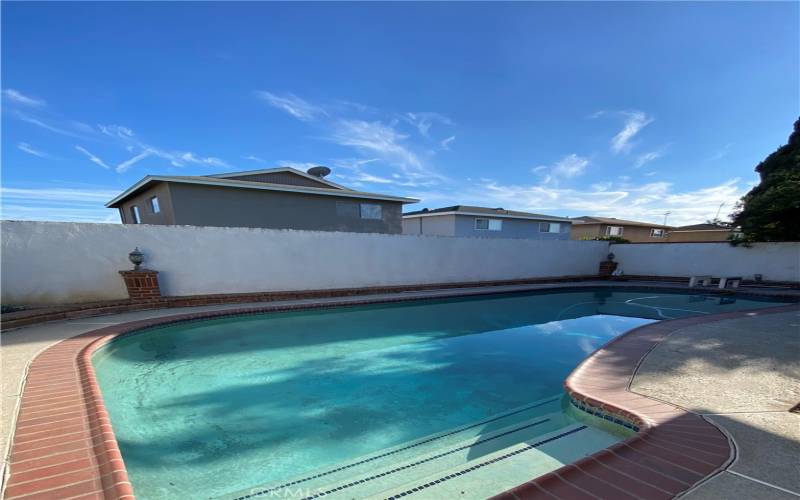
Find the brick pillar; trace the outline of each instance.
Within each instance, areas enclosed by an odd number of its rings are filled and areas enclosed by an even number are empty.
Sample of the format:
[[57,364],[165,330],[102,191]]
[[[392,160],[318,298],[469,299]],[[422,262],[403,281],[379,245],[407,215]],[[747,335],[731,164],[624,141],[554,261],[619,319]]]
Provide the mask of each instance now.
[[158,271],[142,269],[141,270],[119,271],[122,276],[126,286],[130,299],[134,301],[141,301],[152,300],[161,298],[161,294],[158,279]]
[[600,262],[599,269],[599,275],[604,277],[608,277],[612,275],[612,273],[617,269],[618,263],[614,261],[607,260]]

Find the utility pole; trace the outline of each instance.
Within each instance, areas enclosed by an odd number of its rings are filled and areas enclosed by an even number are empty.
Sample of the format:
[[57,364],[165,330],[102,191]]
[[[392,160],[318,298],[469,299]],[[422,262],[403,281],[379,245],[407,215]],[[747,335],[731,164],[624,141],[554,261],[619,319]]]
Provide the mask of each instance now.
[[715,217],[714,220],[714,221],[718,221],[721,210],[721,209],[725,204],[726,202],[723,201],[719,206]]
[[671,213],[672,212],[668,211],[664,213],[664,221],[663,225],[666,226],[667,224],[667,218]]

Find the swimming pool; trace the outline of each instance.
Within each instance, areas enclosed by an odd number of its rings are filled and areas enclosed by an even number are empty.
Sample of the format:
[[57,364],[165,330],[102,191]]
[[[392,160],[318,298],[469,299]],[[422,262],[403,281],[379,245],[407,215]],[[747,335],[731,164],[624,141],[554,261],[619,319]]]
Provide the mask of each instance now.
[[495,295],[220,318],[156,328],[116,340],[94,354],[93,363],[132,483],[138,498],[180,498],[237,497],[257,493],[301,498],[324,492],[340,498],[387,497],[412,481],[443,474],[469,464],[501,464],[505,482],[527,475],[515,484],[506,484],[481,465],[467,483],[460,479],[461,496],[481,498],[531,478],[533,471],[546,472],[626,437],[625,430],[594,425],[562,400],[562,381],[583,358],[612,338],[635,327],[662,319],[781,305],[777,303],[725,297],[614,289],[586,289],[579,291]]

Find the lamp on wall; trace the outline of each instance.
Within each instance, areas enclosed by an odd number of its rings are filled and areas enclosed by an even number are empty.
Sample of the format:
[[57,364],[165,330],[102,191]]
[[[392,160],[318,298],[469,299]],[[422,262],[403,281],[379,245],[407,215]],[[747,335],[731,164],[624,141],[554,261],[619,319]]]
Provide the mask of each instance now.
[[131,252],[130,252],[128,256],[130,261],[134,264],[134,270],[136,271],[140,270],[140,266],[144,261],[144,255],[137,247]]

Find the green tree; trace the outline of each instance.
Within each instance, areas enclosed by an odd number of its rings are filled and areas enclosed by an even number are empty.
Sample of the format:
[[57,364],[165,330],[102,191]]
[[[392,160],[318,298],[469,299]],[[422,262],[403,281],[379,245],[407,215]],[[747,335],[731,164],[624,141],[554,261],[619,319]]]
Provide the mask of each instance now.
[[737,210],[732,216],[734,225],[740,227],[743,234],[742,242],[769,241],[800,241],[800,118],[795,123],[787,144],[779,148],[760,163],[755,170],[760,174],[760,183],[744,196],[737,206]]

